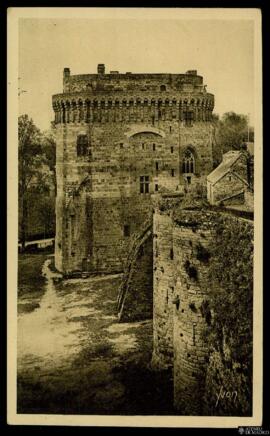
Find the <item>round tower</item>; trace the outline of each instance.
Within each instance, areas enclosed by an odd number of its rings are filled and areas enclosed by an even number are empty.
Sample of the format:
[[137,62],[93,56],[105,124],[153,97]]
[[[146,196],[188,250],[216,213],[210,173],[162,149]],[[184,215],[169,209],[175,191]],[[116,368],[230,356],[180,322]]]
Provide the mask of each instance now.
[[99,63],[96,74],[72,75],[68,67],[63,70],[63,93],[53,96],[57,142],[56,163],[57,185],[56,216],[56,268],[65,273],[84,271],[118,271],[122,270],[132,236],[151,212],[151,193],[180,190],[185,186],[205,183],[206,176],[213,168],[213,153],[211,117],[214,105],[214,95],[207,92],[202,77],[198,75],[196,70],[190,70],[183,74],[156,74],[105,72],[105,65]]

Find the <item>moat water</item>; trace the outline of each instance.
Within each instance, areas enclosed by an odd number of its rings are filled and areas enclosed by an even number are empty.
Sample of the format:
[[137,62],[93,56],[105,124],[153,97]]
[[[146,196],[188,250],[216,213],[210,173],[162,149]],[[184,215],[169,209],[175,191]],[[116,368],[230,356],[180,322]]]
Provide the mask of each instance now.
[[46,280],[39,298],[35,300],[31,309],[33,298],[28,294],[18,298],[19,313],[18,318],[18,352],[17,356],[18,376],[18,413],[110,414],[173,414],[172,403],[172,388],[170,374],[153,373],[150,367],[152,348],[152,321],[148,320],[132,323],[118,323],[116,311],[116,302],[121,275],[98,276],[87,279],[76,279],[64,280],[54,284],[54,278],[58,275],[51,271],[49,266],[53,259],[48,257],[43,264],[42,273]]

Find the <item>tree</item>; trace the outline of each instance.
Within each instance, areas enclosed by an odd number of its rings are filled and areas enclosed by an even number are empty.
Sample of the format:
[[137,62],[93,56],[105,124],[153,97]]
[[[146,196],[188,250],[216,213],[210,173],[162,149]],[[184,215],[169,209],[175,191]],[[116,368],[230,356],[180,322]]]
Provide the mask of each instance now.
[[41,138],[41,147],[42,153],[44,153],[46,157],[48,166],[49,166],[50,170],[54,171],[55,167],[56,159],[56,142],[55,137],[54,130],[47,130],[42,133]]
[[247,139],[248,121],[247,116],[241,114],[237,114],[233,112],[228,112],[224,114],[219,122],[217,132],[218,143],[219,143],[223,153],[233,149],[238,150],[243,146],[243,142]]
[[219,122],[219,115],[215,113],[212,114],[212,118],[211,120],[214,125],[217,125]]
[[55,131],[53,127],[53,125],[51,129],[42,133],[41,144],[42,151],[46,157],[46,162],[51,172],[52,178],[52,182],[54,186],[54,190],[56,193],[56,174],[55,170],[56,160],[56,146]]
[[23,115],[19,117],[18,124],[18,143],[19,173],[19,203],[20,225],[20,237],[23,250],[25,246],[26,236],[26,231],[28,212],[27,212],[29,205],[27,200],[29,192],[32,190],[38,192],[49,192],[50,189],[51,177],[50,171],[48,171],[48,160],[45,153],[42,149],[42,135],[40,131],[34,124],[32,119],[29,119],[28,115]]
[[47,196],[42,196],[39,203],[39,220],[42,226],[43,226],[44,238],[46,237],[47,233],[51,233],[52,229],[53,226],[54,228],[55,220],[54,198]]

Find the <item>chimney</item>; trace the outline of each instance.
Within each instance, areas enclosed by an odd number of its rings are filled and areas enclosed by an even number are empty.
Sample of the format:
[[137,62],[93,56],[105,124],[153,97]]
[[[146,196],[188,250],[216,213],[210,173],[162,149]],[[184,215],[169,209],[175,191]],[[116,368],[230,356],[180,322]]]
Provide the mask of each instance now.
[[63,72],[63,76],[64,78],[68,78],[70,75],[70,69],[66,67],[67,68],[64,68]]
[[98,64],[97,69],[97,73],[102,75],[105,74],[105,64]]

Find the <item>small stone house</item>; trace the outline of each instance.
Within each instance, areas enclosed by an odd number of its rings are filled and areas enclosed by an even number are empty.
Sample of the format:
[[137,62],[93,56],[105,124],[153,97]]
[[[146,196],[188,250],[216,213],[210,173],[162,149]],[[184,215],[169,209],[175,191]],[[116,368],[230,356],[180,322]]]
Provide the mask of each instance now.
[[228,205],[241,204],[245,202],[245,194],[249,187],[248,156],[247,152],[240,150],[239,151],[233,150],[223,154],[223,159],[219,166],[214,169],[207,177],[207,198],[210,204],[215,205],[223,204],[224,205]]

